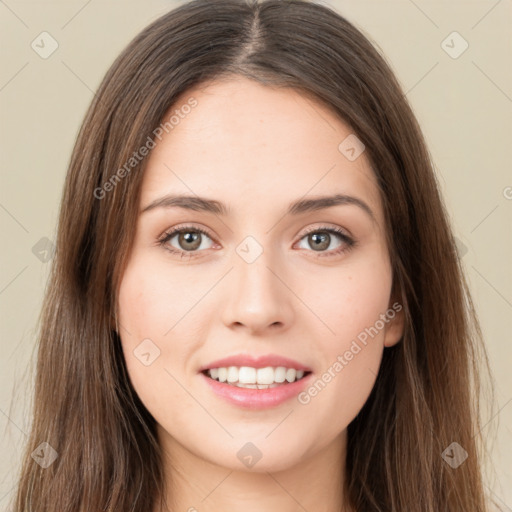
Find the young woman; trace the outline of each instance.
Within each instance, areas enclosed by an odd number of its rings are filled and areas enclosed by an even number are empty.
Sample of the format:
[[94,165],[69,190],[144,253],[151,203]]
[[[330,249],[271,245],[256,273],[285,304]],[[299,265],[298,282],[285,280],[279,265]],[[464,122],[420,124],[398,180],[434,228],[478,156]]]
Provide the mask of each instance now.
[[480,332],[425,143],[411,109],[385,60],[353,25],[329,8],[305,1],[194,0],[166,14],[142,31],[115,61],[99,87],[76,142],[64,188],[55,258],[41,322],[33,425],[14,509],[18,512],[179,511],[454,512],[487,510],[481,474],[478,360],[485,360]]

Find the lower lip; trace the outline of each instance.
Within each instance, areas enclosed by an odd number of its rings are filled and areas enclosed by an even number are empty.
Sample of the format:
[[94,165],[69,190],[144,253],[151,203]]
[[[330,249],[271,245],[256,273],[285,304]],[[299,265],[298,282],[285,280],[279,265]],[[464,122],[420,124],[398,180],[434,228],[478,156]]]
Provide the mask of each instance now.
[[201,376],[212,390],[212,391],[232,404],[249,409],[262,409],[271,408],[279,405],[299,394],[306,387],[312,376],[311,373],[299,380],[292,383],[283,384],[274,388],[260,389],[242,388],[217,381],[201,373]]

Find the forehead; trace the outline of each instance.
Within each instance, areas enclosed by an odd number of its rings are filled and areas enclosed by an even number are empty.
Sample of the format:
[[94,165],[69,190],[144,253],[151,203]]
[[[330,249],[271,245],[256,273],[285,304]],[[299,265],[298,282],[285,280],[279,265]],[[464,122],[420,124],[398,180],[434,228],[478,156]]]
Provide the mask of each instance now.
[[[191,89],[182,94],[164,117],[163,123],[173,117],[173,122],[156,142],[156,147],[151,151],[142,186],[141,202],[142,206],[165,194],[186,194],[212,197],[233,206],[234,210],[242,210],[259,205],[281,207],[302,196],[342,193],[355,195],[372,204],[378,218],[380,211],[379,197],[374,175],[364,153],[351,162],[339,148],[341,142],[353,134],[349,127],[329,109],[311,97],[291,88],[273,88],[241,77],[211,83]],[[194,103],[194,108],[183,107]]]

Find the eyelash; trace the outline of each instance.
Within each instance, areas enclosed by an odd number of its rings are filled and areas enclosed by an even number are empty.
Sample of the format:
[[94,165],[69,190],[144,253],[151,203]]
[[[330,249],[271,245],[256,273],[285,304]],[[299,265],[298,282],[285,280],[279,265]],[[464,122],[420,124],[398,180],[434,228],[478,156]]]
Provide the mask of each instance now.
[[[186,232],[194,232],[202,234],[213,240],[213,239],[207,231],[201,228],[193,226],[180,226],[164,233],[158,241],[158,245],[162,246],[166,250],[174,254],[181,254],[181,257],[195,258],[199,255],[198,253],[203,251],[182,251],[169,246],[167,243],[174,235]],[[318,253],[316,257],[332,257],[351,250],[357,243],[342,230],[338,228],[323,226],[309,229],[300,239],[301,240],[312,233],[323,232],[338,235],[345,245],[337,249],[331,251]]]

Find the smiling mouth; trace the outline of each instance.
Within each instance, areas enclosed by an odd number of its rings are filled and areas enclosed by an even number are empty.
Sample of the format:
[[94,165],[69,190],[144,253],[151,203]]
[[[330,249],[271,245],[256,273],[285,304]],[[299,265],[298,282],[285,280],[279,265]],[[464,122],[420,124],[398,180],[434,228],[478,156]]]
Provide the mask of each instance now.
[[294,383],[306,377],[312,372],[283,367],[267,367],[263,368],[239,367],[224,367],[208,369],[201,372],[207,377],[221,383],[236,387],[254,389],[266,389],[284,386]]

